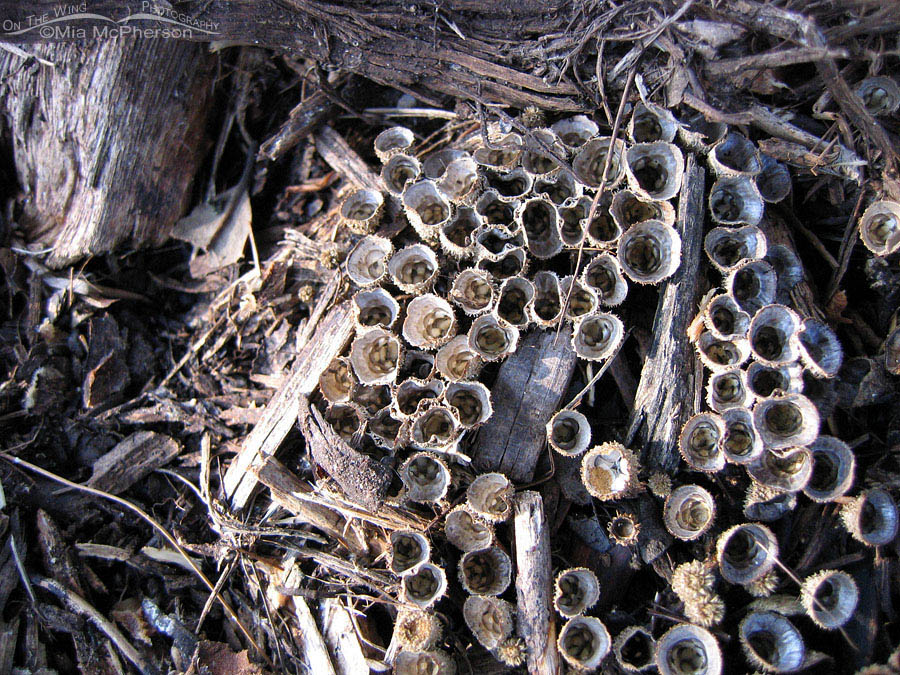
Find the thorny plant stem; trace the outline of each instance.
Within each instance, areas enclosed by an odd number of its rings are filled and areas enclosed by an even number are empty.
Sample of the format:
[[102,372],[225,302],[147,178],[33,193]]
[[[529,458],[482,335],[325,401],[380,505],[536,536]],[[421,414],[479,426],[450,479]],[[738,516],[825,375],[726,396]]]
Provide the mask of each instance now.
[[188,565],[209,590],[215,592],[219,601],[231,619],[236,625],[244,636],[271,669],[274,665],[241,621],[233,609],[218,592],[202,571],[175,538],[159,523],[139,507],[124,499],[115,495],[93,488],[73,482],[15,456],[2,452],[0,457],[16,465],[67,487],[94,495],[111,501],[131,511],[158,531],[169,544],[184,558]]

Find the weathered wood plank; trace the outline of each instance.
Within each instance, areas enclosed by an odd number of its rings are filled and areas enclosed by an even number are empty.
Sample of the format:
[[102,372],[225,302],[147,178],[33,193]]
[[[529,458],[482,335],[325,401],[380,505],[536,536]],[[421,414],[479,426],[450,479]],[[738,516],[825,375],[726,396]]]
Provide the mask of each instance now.
[[93,472],[87,484],[91,487],[115,494],[123,492],[149,473],[166,464],[180,453],[182,447],[169,436],[150,431],[141,431],[132,434],[120,442],[108,452],[97,459],[92,466]]
[[557,650],[555,617],[551,609],[552,597],[552,568],[549,527],[545,517],[542,498],[538,492],[526,491],[516,497],[514,509],[514,526],[517,572],[515,581],[517,600],[518,630],[526,645],[527,651],[527,665],[529,672],[550,675],[559,672],[560,662]]
[[573,372],[577,359],[570,345],[571,329],[567,326],[557,335],[554,330],[534,331],[520,340],[517,350],[502,365],[491,394],[495,413],[481,429],[472,452],[473,467],[482,472],[500,471],[516,482],[526,482],[532,480],[539,455],[546,443],[545,426],[559,406]]
[[663,283],[653,326],[653,340],[644,363],[629,424],[627,443],[640,450],[645,468],[673,471],[678,465],[677,439],[683,425],[699,406],[699,397],[703,384],[703,370],[686,332],[695,315],[700,292],[700,267],[703,237],[705,172],[691,153],[687,159],[683,185],[680,195],[676,227],[682,239],[681,265],[674,275]]

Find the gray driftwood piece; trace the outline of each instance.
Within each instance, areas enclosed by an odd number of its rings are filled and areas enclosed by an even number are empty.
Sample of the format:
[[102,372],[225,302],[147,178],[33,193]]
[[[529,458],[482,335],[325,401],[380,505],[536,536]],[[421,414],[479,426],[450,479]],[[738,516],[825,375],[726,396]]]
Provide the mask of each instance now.
[[549,526],[546,522],[542,498],[538,492],[526,491],[517,496],[514,507],[514,527],[517,571],[516,577],[517,613],[518,630],[526,645],[528,672],[549,675],[559,672],[560,664],[556,643],[556,630],[555,619],[551,608],[552,598],[552,566],[550,544]]
[[267,405],[259,421],[244,441],[238,455],[234,458],[225,475],[224,488],[233,508],[238,509],[244,506],[257,482],[257,475],[249,470],[261,458],[274,455],[284,439],[297,420],[300,407],[300,396],[312,393],[322,372],[339,353],[352,335],[354,327],[354,316],[349,301],[332,308],[322,320],[310,339],[300,351],[285,382]]
[[527,482],[533,479],[538,458],[546,442],[545,426],[557,409],[566,390],[577,360],[570,344],[571,330],[567,325],[557,336],[555,330],[535,331],[521,340],[515,353],[502,364],[491,395],[495,412],[479,432],[477,443],[472,450],[473,465],[480,472],[502,472],[515,482]]
[[696,313],[700,289],[700,264],[703,238],[705,173],[693,154],[688,154],[683,185],[680,195],[676,227],[682,239],[681,265],[674,275],[663,284],[653,326],[653,340],[644,363],[627,434],[627,444],[640,451],[643,464],[646,468],[673,471],[678,465],[677,440],[682,426],[699,406],[699,398],[703,383],[703,370],[686,332]]
[[392,479],[391,469],[372,458],[350,447],[322,417],[318,410],[310,406],[306,396],[300,396],[299,424],[314,462],[327,472],[342,489],[348,498],[370,510],[377,511],[382,504]]
[[214,59],[205,46],[174,39],[133,39],[125,37],[87,42],[64,40],[29,46],[28,51],[54,66],[29,60],[9,51],[0,51],[0,112],[10,133],[17,177],[23,194],[19,221],[29,239],[54,248],[47,263],[55,267],[85,255],[106,253],[121,245],[161,244],[191,199],[190,186],[206,148],[204,129],[210,109]]

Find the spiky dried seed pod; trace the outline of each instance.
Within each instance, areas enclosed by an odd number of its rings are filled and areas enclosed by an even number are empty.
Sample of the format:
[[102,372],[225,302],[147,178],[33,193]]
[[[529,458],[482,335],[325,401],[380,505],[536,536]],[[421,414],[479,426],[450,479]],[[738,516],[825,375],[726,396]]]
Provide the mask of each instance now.
[[709,202],[709,210],[714,221],[721,225],[759,225],[764,211],[764,202],[752,178],[744,176],[721,177],[714,183],[710,191]]
[[466,495],[469,508],[479,516],[490,522],[499,522],[507,519],[512,511],[512,496],[514,492],[514,487],[507,477],[501,473],[487,473],[479,475],[469,486]]
[[374,142],[374,149],[380,161],[385,162],[391,157],[396,154],[410,150],[415,140],[414,134],[408,128],[401,126],[396,126],[384,130],[377,135]]
[[573,410],[563,409],[554,414],[546,427],[548,443],[554,450],[565,456],[574,457],[579,455],[586,451],[590,444],[591,436],[590,426],[586,417],[580,412]]
[[677,133],[681,141],[690,149],[703,155],[707,154],[718,141],[725,137],[730,127],[724,123],[707,120],[702,113],[697,112],[692,114],[686,119],[686,123],[679,125]]
[[754,581],[744,585],[744,588],[753,596],[759,598],[765,598],[771,596],[778,588],[780,581],[776,572],[772,570]]
[[479,259],[477,263],[477,268],[488,272],[495,280],[500,281],[518,275],[524,276],[526,270],[528,266],[528,260],[524,248],[517,248],[502,255],[499,259],[495,261],[488,259]]
[[439,349],[435,357],[435,367],[440,375],[451,382],[457,382],[469,379],[476,376],[481,367],[481,360],[468,343],[468,337],[464,335],[457,335],[445,345]]
[[349,361],[342,357],[336,357],[326,368],[319,377],[318,383],[320,391],[325,399],[330,403],[341,403],[349,401],[356,382]]
[[495,311],[497,316],[521,330],[527,327],[531,320],[531,306],[534,299],[535,289],[531,281],[523,277],[515,276],[505,280],[501,286]]
[[695,485],[686,485],[675,488],[666,499],[663,511],[663,522],[669,533],[679,539],[688,541],[698,538],[710,528],[715,518],[715,501],[710,493],[702,487]]
[[613,644],[613,652],[619,665],[627,672],[641,672],[653,667],[656,645],[651,632],[643,626],[629,626],[618,634]]
[[474,320],[468,334],[468,344],[476,353],[479,357],[486,361],[494,361],[504,358],[515,351],[518,341],[519,334],[517,329],[503,320],[493,315],[483,315]]
[[434,294],[426,294],[412,299],[407,306],[406,313],[402,328],[403,337],[410,345],[428,350],[436,349],[442,346],[456,335],[456,319],[451,305],[444,299]]
[[399,315],[400,309],[399,304],[384,288],[375,288],[358,291],[353,297],[353,305],[356,318],[356,332],[364,332],[373,328],[392,329]]
[[545,197],[558,206],[562,204],[567,203],[571,200],[581,198],[583,191],[583,186],[576,180],[574,174],[564,170],[554,176],[539,179],[534,182],[533,194],[537,196],[541,196]]
[[401,583],[403,600],[417,606],[421,609],[426,609],[434,604],[446,593],[447,583],[446,576],[443,569],[427,561],[414,570],[402,576]]
[[547,128],[533,130],[532,135],[525,140],[525,150],[521,159],[522,167],[531,174],[535,176],[543,176],[560,171],[560,165],[553,155],[564,157],[566,153],[565,148],[555,132]]
[[605,252],[591,260],[585,268],[581,280],[583,284],[596,292],[602,304],[608,306],[618,306],[624,301],[628,291],[628,285],[618,261],[614,255]]
[[571,249],[580,247],[587,233],[587,219],[592,201],[590,197],[571,198],[558,206],[559,219],[558,224],[560,238],[564,246]]
[[486,649],[492,650],[500,646],[514,630],[514,619],[513,606],[509,603],[496,597],[475,595],[467,598],[464,604],[463,611],[464,621],[475,637]]
[[413,378],[421,380],[428,380],[433,377],[435,356],[434,355],[420,350],[412,349],[405,352],[400,371],[398,373],[398,380]]
[[866,78],[857,85],[855,92],[862,100],[868,112],[877,116],[883,116],[895,113],[900,107],[900,88],[892,78],[880,76]]
[[394,574],[401,575],[416,568],[423,563],[428,561],[430,554],[430,545],[427,538],[421,533],[413,530],[399,530],[391,533],[390,539],[391,549],[389,568]]
[[535,289],[534,300],[530,306],[533,321],[541,327],[546,327],[554,325],[561,319],[562,309],[564,299],[561,294],[560,282],[556,274],[550,271],[542,270],[535,274],[532,281]]
[[668,225],[673,225],[675,221],[675,209],[669,201],[654,201],[640,196],[631,190],[625,189],[617,191],[612,197],[609,211],[615,222],[623,232],[632,226],[647,220],[657,220]]
[[[489,199],[479,198],[476,209],[488,217],[489,222],[501,222],[506,225],[513,223],[511,217],[503,207],[496,205],[495,201],[505,204],[514,203],[518,205],[520,199],[529,194],[533,188],[534,182],[533,176],[520,167],[507,172],[484,171],[485,196],[489,195]],[[514,207],[507,206],[505,209],[513,208],[513,211],[508,213],[514,213]]]
[[640,530],[640,524],[636,521],[632,515],[625,513],[619,513],[609,522],[607,528],[610,536],[610,540],[615,544],[622,546],[631,546],[637,543]]
[[555,579],[553,606],[563,617],[570,618],[582,614],[594,605],[599,598],[599,583],[596,576],[592,571],[585,568],[570,568],[560,572]]
[[625,154],[625,169],[629,187],[640,197],[657,201],[668,200],[675,196],[681,188],[684,166],[684,158],[679,148],[671,142],[655,141],[647,143],[637,143],[628,148]]
[[468,153],[464,150],[457,148],[445,148],[431,153],[422,161],[422,166],[425,177],[437,182],[445,177],[448,167],[456,160],[467,157]]
[[598,134],[599,128],[597,124],[584,115],[577,115],[556,121],[551,127],[563,145],[572,150],[577,150]]
[[635,106],[627,128],[628,135],[636,143],[648,143],[658,141],[673,142],[678,128],[678,123],[672,113],[667,109],[650,102],[638,102]]
[[434,614],[418,609],[404,608],[399,612],[394,625],[394,636],[402,651],[415,652],[425,651],[434,647],[440,638],[442,631],[441,623]]
[[467,205],[473,203],[478,196],[480,181],[477,163],[467,154],[455,159],[448,164],[437,185],[441,193],[454,203]]
[[733,297],[741,308],[750,314],[754,314],[764,306],[771,304],[775,301],[778,284],[778,276],[770,263],[764,260],[753,260],[741,264],[730,272],[725,283],[728,294]]
[[682,622],[671,628],[657,640],[655,661],[661,675],[719,675],[722,671],[722,656],[720,647],[711,633],[702,627]]
[[557,643],[558,650],[569,665],[578,670],[591,670],[597,668],[611,649],[611,639],[605,625],[598,619],[594,617],[577,616],[569,619],[561,629]]
[[579,280],[570,275],[563,278],[560,282],[560,292],[563,299],[568,298],[568,304],[565,310],[565,317],[570,320],[574,321],[581,317],[591,314],[597,309],[599,300],[594,290],[586,286]]
[[455,508],[447,515],[444,525],[445,534],[452,545],[465,552],[480,550],[487,548],[493,540],[493,531],[492,526],[473,513],[467,506],[462,505]]
[[497,649],[497,658],[506,665],[512,667],[518,667],[524,664],[527,657],[527,648],[523,639],[516,637],[511,637],[503,642]]
[[671,588],[683,602],[688,598],[700,592],[713,592],[715,584],[715,577],[709,564],[699,560],[693,560],[679,565],[674,569],[671,581]]
[[765,154],[760,153],[761,169],[756,178],[756,185],[764,201],[768,203],[775,203],[783,201],[790,193],[792,185],[790,173],[786,165]]
[[792,364],[774,367],[757,362],[752,362],[747,369],[747,382],[752,393],[758,398],[763,399],[788,393],[802,393],[804,384],[802,370],[798,364]]
[[725,457],[720,447],[719,443],[725,432],[724,421],[720,415],[713,413],[701,413],[691,417],[683,426],[679,439],[679,450],[682,457],[691,468],[696,470],[710,473],[720,471],[725,466]]
[[341,206],[341,215],[345,226],[353,232],[359,234],[368,234],[374,232],[380,222],[383,213],[384,203],[384,196],[378,191],[367,189],[357,189],[349,194]]
[[857,585],[853,578],[845,572],[832,570],[823,570],[806,578],[801,586],[801,601],[808,615],[820,628],[833,629],[844,625],[854,614],[859,598],[859,593]]
[[807,318],[803,323],[798,335],[799,348],[801,360],[811,374],[819,378],[830,378],[835,376],[839,371],[843,361],[843,351],[835,333],[826,323],[814,318]]
[[400,468],[400,475],[407,492],[407,496],[411,501],[420,502],[437,502],[445,497],[451,481],[451,476],[448,468],[441,460],[431,454],[420,452],[411,456]]
[[746,523],[734,526],[720,535],[717,541],[717,558],[721,575],[727,581],[731,583],[745,585],[760,578],[774,567],[778,553],[778,543],[776,537],[768,527],[757,523]]
[[366,423],[365,414],[359,406],[352,402],[341,404],[333,404],[329,406],[324,416],[325,420],[341,438],[349,443],[356,437],[364,432]]
[[802,490],[808,482],[812,472],[811,452],[806,447],[794,447],[780,450],[766,448],[761,455],[746,467],[749,475],[760,484],[787,492],[796,492]]
[[749,357],[750,353],[749,341],[742,337],[729,340],[723,340],[716,337],[709,331],[703,331],[696,342],[697,352],[703,364],[713,372],[717,372],[742,365]]
[[452,217],[452,207],[432,180],[425,179],[407,185],[403,191],[402,200],[407,217],[410,223],[422,239],[426,241],[438,241],[441,226]]
[[725,604],[721,597],[714,593],[706,591],[698,593],[685,601],[684,606],[685,616],[692,622],[696,624],[707,628],[721,623],[725,616],[726,610]]
[[798,335],[800,328],[800,320],[797,314],[784,305],[773,304],[762,307],[758,310],[751,321],[749,329],[749,339],[753,357],[763,364],[774,367],[791,364],[799,358],[800,353]]
[[739,227],[716,227],[710,230],[704,240],[704,249],[713,266],[725,275],[729,273],[748,261],[760,260],[764,258],[768,250],[767,238],[760,228],[754,225],[744,225]]
[[479,382],[467,382],[463,383],[452,383],[448,385],[444,394],[444,400],[453,410],[457,420],[463,429],[473,429],[485,423],[490,417],[493,412],[491,402],[490,392],[486,386]]
[[392,415],[390,407],[388,406],[376,412],[368,422],[367,428],[369,433],[377,444],[389,450],[393,450],[397,448],[402,423]]
[[[572,162],[572,166],[577,178],[588,187],[599,188],[612,139],[608,137],[599,137],[588,141],[576,154]],[[624,165],[625,143],[620,139],[616,139],[612,147],[612,157],[610,161],[604,186],[606,189],[617,187],[624,177]]]
[[474,595],[497,596],[504,592],[509,585],[511,579],[512,565],[509,557],[504,550],[496,546],[491,546],[485,549],[465,553],[459,561],[459,577],[464,590]]
[[381,176],[389,192],[397,197],[401,196],[407,185],[416,182],[422,174],[421,164],[416,158],[402,153],[398,153],[389,158],[382,168]]
[[392,243],[387,239],[373,235],[367,235],[358,241],[348,256],[346,262],[347,274],[353,282],[362,287],[373,285],[384,279],[388,272],[387,263],[393,251]]
[[741,134],[732,131],[716,144],[708,157],[711,168],[717,176],[755,176],[761,171],[761,163],[758,151],[754,143]]
[[774,522],[796,507],[797,499],[795,492],[788,492],[780,488],[762,484],[752,480],[746,491],[743,506],[744,516],[749,519],[764,522]]
[[497,138],[491,142],[493,147],[483,145],[472,151],[473,158],[480,165],[489,169],[502,170],[511,170],[519,160],[523,148],[522,139],[518,134],[510,133]]
[[405,423],[409,444],[418,449],[452,453],[456,451],[456,445],[463,431],[452,409],[443,405],[427,404]]
[[559,235],[559,216],[554,203],[542,197],[536,197],[523,201],[517,209],[515,219],[525,234],[526,241],[529,252],[538,259],[549,259],[563,250],[563,243]]
[[374,415],[386,406],[390,405],[392,398],[391,388],[387,385],[365,386],[367,385],[355,385],[352,395],[353,402],[362,409],[367,419],[371,419]]
[[[500,260],[508,254],[522,248],[525,243],[524,234],[513,221],[510,225],[487,222],[474,232],[474,247],[477,261],[490,261],[495,262]],[[495,202],[487,213],[492,213],[495,206],[499,205],[505,210],[514,208],[511,205]]]
[[450,290],[449,297],[452,301],[462,308],[466,315],[475,316],[487,312],[492,309],[497,292],[492,279],[488,273],[478,269],[468,268],[460,272],[455,278]]
[[601,500],[617,499],[627,495],[636,488],[639,463],[633,452],[618,442],[607,442],[591,449],[584,455],[581,466],[581,477],[586,490],[594,497]]
[[667,498],[672,492],[672,479],[668,474],[661,472],[654,472],[649,478],[647,482],[647,486],[656,497],[663,499]]
[[429,651],[415,652],[403,651],[398,654],[393,663],[394,675],[454,675],[457,671],[455,663],[446,652],[438,650],[427,650]]
[[660,282],[675,273],[681,263],[681,239],[674,227],[655,220],[648,220],[633,226],[622,234],[620,238],[617,258],[625,273],[630,279],[640,284],[652,284]]
[[868,249],[878,256],[888,256],[900,249],[900,203],[889,200],[879,200],[872,203],[861,216],[859,223],[860,238]]
[[706,402],[709,407],[716,412],[721,413],[733,408],[745,408],[751,406],[754,398],[752,393],[749,389],[746,380],[746,373],[738,367],[713,373],[708,382],[706,392]]
[[781,673],[797,671],[803,664],[806,653],[805,644],[800,633],[787,618],[774,612],[759,611],[748,614],[739,624],[739,635],[743,651],[750,665],[768,672]]
[[603,249],[610,249],[616,247],[624,230],[616,221],[611,212],[611,193],[606,191],[601,194],[592,218],[590,215],[590,204],[586,210],[583,221],[586,238],[591,246]]
[[596,312],[580,317],[576,323],[572,338],[572,346],[577,356],[583,359],[591,361],[601,361],[609,358],[615,353],[625,336],[623,323],[617,316],[603,312]]
[[844,495],[849,490],[853,483],[855,475],[855,457],[849,446],[843,441],[831,436],[820,436],[808,446],[811,453],[812,467],[812,473],[807,484],[803,489],[804,494],[814,501],[819,502],[833,501]]
[[398,338],[392,333],[380,328],[376,328],[355,337],[351,345],[350,362],[360,383],[367,385],[391,384],[396,378],[402,354],[402,346]]
[[414,416],[425,406],[439,398],[444,391],[445,385],[440,379],[429,379],[409,378],[395,386],[392,391],[392,408],[395,416],[402,420]]
[[759,401],[753,409],[754,425],[765,445],[772,449],[782,449],[795,446],[807,446],[817,437],[820,424],[819,414],[814,404],[806,397],[800,394],[786,394],[781,396],[775,396]]
[[451,219],[441,226],[439,234],[439,242],[442,250],[449,255],[456,259],[465,259],[473,257],[476,253],[475,240],[476,233],[484,224],[483,220],[473,208],[468,206],[461,206],[455,210]]
[[736,464],[749,464],[762,454],[764,447],[762,441],[753,424],[752,412],[744,407],[729,408],[721,414],[725,425],[725,433],[720,439],[719,443],[726,460]]
[[424,292],[433,285],[439,267],[438,262],[433,250],[427,246],[420,244],[412,244],[396,252],[391,258],[388,264],[388,268],[392,281],[402,290],[408,293],[419,294]]
[[896,503],[892,497],[886,490],[879,488],[873,488],[865,491],[842,508],[841,515],[844,525],[853,538],[868,546],[884,546],[893,541],[897,534],[898,528],[898,511]]

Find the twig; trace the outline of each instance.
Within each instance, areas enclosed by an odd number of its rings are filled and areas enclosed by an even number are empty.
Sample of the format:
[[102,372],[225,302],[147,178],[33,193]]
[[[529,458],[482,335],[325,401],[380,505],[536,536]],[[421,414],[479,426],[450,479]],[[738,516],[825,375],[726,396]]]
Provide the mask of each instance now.
[[54,580],[47,578],[39,578],[34,580],[35,585],[48,591],[63,601],[69,609],[89,619],[119,650],[142,674],[151,675],[157,675],[159,672],[153,664],[144,659],[140,653],[133,647],[115,625],[99,613],[96,609],[80,596],[69,590]]

